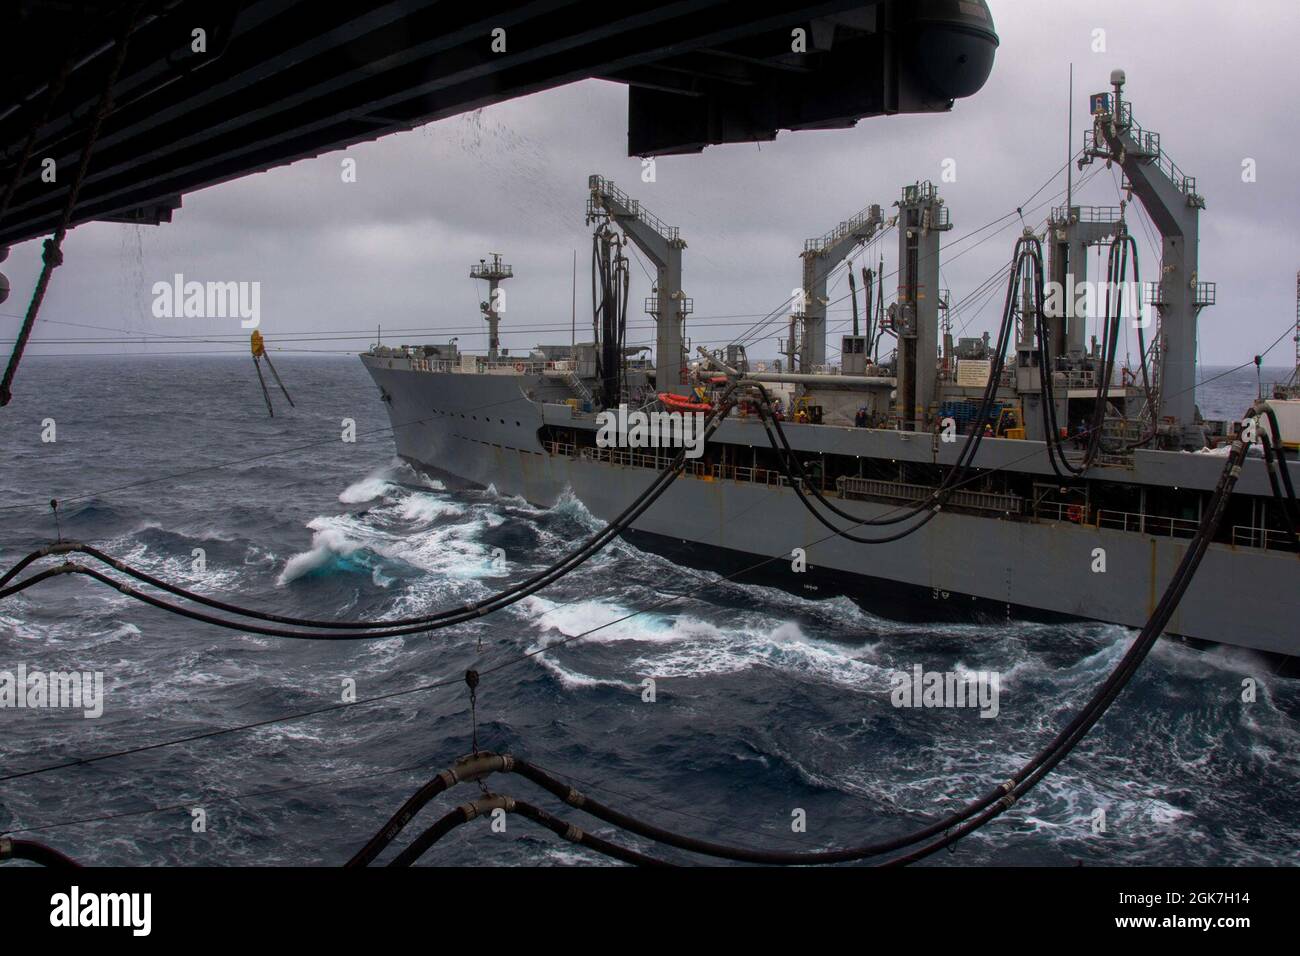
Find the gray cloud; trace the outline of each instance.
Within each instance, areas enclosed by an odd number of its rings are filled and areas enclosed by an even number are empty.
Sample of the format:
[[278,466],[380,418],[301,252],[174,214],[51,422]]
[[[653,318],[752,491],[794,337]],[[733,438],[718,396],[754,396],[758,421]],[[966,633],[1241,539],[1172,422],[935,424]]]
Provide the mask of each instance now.
[[[1293,321],[1300,185],[1293,173],[1298,136],[1292,100],[1299,15],[1294,2],[1252,2],[1244,9],[1206,0],[1058,4],[1034,0],[992,0],[1002,43],[993,75],[983,91],[946,114],[873,119],[854,130],[782,134],[775,143],[710,148],[702,156],[661,158],[654,183],[642,183],[640,161],[624,156],[626,90],[596,80],[528,98],[192,194],[172,224],[156,228],[94,223],[74,230],[42,312],[43,319],[174,335],[231,335],[230,347],[240,347],[238,320],[154,319],[150,286],[181,271],[189,280],[261,280],[263,330],[272,345],[285,336],[413,327],[450,330],[409,334],[409,341],[432,341],[456,333],[467,348],[483,346],[477,303],[483,292],[468,277],[468,266],[493,250],[515,265],[504,330],[507,347],[563,340],[570,322],[571,250],[578,250],[578,325],[590,327],[589,232],[583,221],[588,173],[607,174],[667,222],[681,226],[687,245],[684,283],[698,313],[689,330],[697,343],[722,343],[742,332],[744,319],[707,318],[768,313],[798,284],[801,245],[871,202],[891,205],[905,182],[939,178],[945,158],[956,160],[957,182],[939,184],[955,222],[950,241],[1015,209],[1066,159],[1066,69],[1075,63],[1075,147],[1086,127],[1086,93],[1105,88],[1110,69],[1124,67],[1135,114],[1197,183],[1209,206],[1202,216],[1201,278],[1218,282],[1218,304],[1201,315],[1202,358],[1207,364],[1244,362]],[[958,299],[1006,262],[1019,221],[958,259],[949,253],[943,279]],[[38,243],[26,243],[3,264],[15,290],[0,310],[0,336],[11,337],[36,275]],[[1103,205],[1117,202],[1113,173],[1101,169],[1078,199]],[[37,339],[94,337],[95,331],[52,323],[38,326]],[[296,348],[364,349],[365,336],[354,341],[294,342]],[[141,346],[68,344],[63,351],[139,351]],[[969,322],[968,335],[992,325],[995,303]],[[649,281],[634,265],[633,303],[649,293]],[[1242,183],[1241,162],[1248,157],[1257,162],[1258,182]],[[342,158],[356,159],[358,182],[341,182]],[[1106,30],[1107,53],[1092,53],[1093,29]],[[650,341],[649,319],[640,316],[631,338]],[[1157,256],[1144,247],[1144,274],[1155,276]],[[1284,341],[1269,361],[1287,365],[1290,345]],[[756,351],[771,356],[777,322]],[[886,268],[892,270],[896,243],[885,240]],[[1063,174],[1034,203],[1065,188]],[[1047,206],[1027,217],[1038,223]]]

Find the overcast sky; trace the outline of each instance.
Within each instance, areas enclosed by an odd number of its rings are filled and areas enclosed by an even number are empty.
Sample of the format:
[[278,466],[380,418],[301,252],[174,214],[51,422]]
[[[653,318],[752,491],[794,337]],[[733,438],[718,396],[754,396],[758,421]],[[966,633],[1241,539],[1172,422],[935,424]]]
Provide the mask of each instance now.
[[[262,329],[269,343],[308,349],[364,350],[382,322],[386,341],[427,342],[458,335],[462,349],[483,350],[486,340],[477,306],[485,290],[468,277],[469,265],[497,250],[514,266],[502,343],[512,348],[569,340],[572,254],[578,249],[578,339],[590,325],[590,233],[583,220],[588,173],[602,172],[681,232],[687,243],[683,285],[696,304],[688,329],[694,344],[721,345],[782,303],[799,282],[801,245],[873,201],[889,209],[905,183],[932,178],[952,211],[943,281],[957,300],[1008,260],[1019,220],[979,245],[957,239],[1016,208],[1066,161],[1068,64],[1075,63],[1075,149],[1087,125],[1087,93],[1105,89],[1112,68],[1125,68],[1135,119],[1161,134],[1164,147],[1208,200],[1201,218],[1200,278],[1217,282],[1218,304],[1201,313],[1201,353],[1204,364],[1236,364],[1266,347],[1294,321],[1300,204],[1296,94],[1300,7],[1294,0],[1100,0],[1069,4],[1043,0],[989,0],[1002,43],[985,89],[944,114],[868,119],[852,130],[780,134],[774,143],[711,147],[701,155],[658,159],[655,183],[641,182],[641,161],[626,156],[626,89],[590,80],[188,195],[171,225],[148,227],[93,223],[72,231],[42,311],[36,341],[110,336],[71,323],[166,336],[231,336],[229,344],[33,345],[32,354],[245,348],[237,319],[156,319],[151,313],[153,283],[183,272],[187,280],[260,281]],[[3,268],[15,288],[0,310],[0,335],[12,340],[40,263],[38,242],[15,246]],[[650,282],[634,263],[629,340],[653,341],[649,320],[639,312]],[[1117,174],[1101,169],[1075,201],[1115,204]],[[972,335],[995,323],[999,301],[954,317]],[[1157,261],[1136,218],[1132,227],[1143,243],[1143,277],[1155,278]],[[750,355],[771,357],[779,324],[770,326]],[[1268,365],[1291,364],[1289,336],[1271,353]],[[898,246],[893,234],[883,243],[887,270],[893,270]],[[1042,203],[1065,189],[1064,173],[1032,203]],[[356,159],[357,182],[342,182],[342,158]],[[357,334],[354,340],[309,341],[303,334]],[[956,161],[956,183],[939,182],[948,157]],[[1256,182],[1241,181],[1245,158],[1256,160]],[[1106,53],[1091,52],[1095,29],[1105,29]],[[831,329],[848,320],[848,311],[831,311]],[[1048,211],[1045,205],[1026,216],[1036,225]]]

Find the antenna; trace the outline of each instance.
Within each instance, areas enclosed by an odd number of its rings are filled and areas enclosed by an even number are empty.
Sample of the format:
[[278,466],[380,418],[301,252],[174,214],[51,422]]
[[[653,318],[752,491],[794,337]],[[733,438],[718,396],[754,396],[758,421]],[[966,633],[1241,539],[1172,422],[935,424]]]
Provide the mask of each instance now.
[[[1300,271],[1297,271],[1296,298],[1296,322],[1294,335],[1295,349],[1295,366],[1290,385],[1300,393]],[[1300,397],[1299,394],[1292,397]]]
[[1072,141],[1073,125],[1073,63],[1069,67],[1069,79],[1067,111],[1068,116],[1067,127],[1067,165],[1066,215],[1067,221],[1071,215],[1072,201],[1072,187],[1073,153]]

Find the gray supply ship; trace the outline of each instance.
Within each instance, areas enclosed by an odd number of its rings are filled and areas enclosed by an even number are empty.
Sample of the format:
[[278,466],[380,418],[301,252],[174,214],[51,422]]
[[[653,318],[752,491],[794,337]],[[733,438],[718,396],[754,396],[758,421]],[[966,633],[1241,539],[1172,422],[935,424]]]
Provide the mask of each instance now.
[[[974,615],[1076,617],[1140,626],[1147,621],[1194,533],[1223,468],[1222,447],[1244,424],[1203,420],[1195,403],[1197,321],[1214,300],[1214,285],[1198,278],[1198,221],[1205,202],[1153,133],[1137,125],[1117,70],[1109,91],[1091,96],[1092,126],[1077,157],[1080,170],[1097,161],[1122,169],[1127,200],[1118,208],[1074,205],[1070,191],[1033,242],[1045,251],[1036,285],[1009,266],[1004,336],[952,340],[948,291],[940,288],[940,239],[953,227],[949,208],[928,181],[906,186],[888,216],[875,204],[804,247],[802,291],[789,318],[784,363],[750,363],[741,344],[689,356],[685,329],[694,304],[683,290],[683,238],[601,175],[589,179],[597,305],[591,342],[541,346],[513,356],[499,345],[499,289],[514,273],[498,254],[470,268],[486,284],[487,355],[468,355],[455,344],[375,346],[361,356],[388,407],[398,454],[416,466],[548,506],[570,490],[599,520],[611,520],[649,487],[677,450],[602,439],[602,410],[690,412],[712,407],[737,381],[763,384],[807,483],[854,521],[829,515],[833,527],[855,530],[930,501],[959,472],[963,478],[913,533],[870,546],[831,531],[792,484],[787,460],[773,448],[753,402],[741,402],[663,496],[633,522],[628,538],[691,564],[728,572],[766,561],[763,578],[806,593],[845,592],[875,611],[922,618]],[[1257,455],[1247,459],[1227,516],[1165,633],[1300,657],[1300,549],[1274,467]],[[882,273],[863,269],[865,300],[860,325],[852,266],[853,333],[842,337],[839,364],[827,364],[828,281],[856,249],[897,229],[897,298],[885,309]],[[1268,429],[1287,491],[1300,482],[1300,393],[1295,379],[1271,388],[1257,408],[1273,412]],[[658,273],[645,309],[657,324],[654,358],[626,345],[628,242],[652,261]],[[1161,234],[1158,281],[1142,283],[1125,271],[1126,204],[1138,200]],[[1115,332],[1126,320],[1116,279],[1134,282],[1151,320],[1140,371],[1116,368]],[[1087,252],[1098,245],[1111,247],[1105,333],[1085,343],[1088,314],[1072,293],[1087,284]],[[1066,289],[1063,305],[1044,290]],[[961,460],[975,431],[974,458]]]

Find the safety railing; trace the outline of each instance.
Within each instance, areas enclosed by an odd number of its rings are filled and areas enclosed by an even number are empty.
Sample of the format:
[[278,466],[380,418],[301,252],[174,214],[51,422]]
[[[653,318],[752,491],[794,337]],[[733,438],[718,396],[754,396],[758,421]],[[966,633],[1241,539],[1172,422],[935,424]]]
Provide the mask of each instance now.
[[1080,503],[1074,504],[1046,501],[1042,501],[1034,504],[1032,512],[1034,519],[1081,524],[1086,522],[1088,515],[1088,510],[1086,506]]
[[[905,501],[922,501],[932,496],[937,489],[931,486],[876,479],[860,478],[844,476],[837,479],[837,484],[843,497]],[[992,492],[957,490],[949,493],[946,502],[946,506],[955,506],[1002,514],[1017,515],[1022,513],[1024,499],[1017,495]]]
[[1195,536],[1200,524],[1195,520],[1109,510],[1099,510],[1097,514],[1097,527],[1158,536],[1179,537],[1190,538]]
[[901,205],[907,205],[929,201],[937,197],[937,190],[931,181],[923,181],[915,184],[904,186],[902,190]]
[[819,238],[805,240],[804,252],[819,252],[850,236],[868,237],[882,222],[881,209],[880,205],[871,205],[847,220],[840,222],[836,228]]
[[1056,223],[1064,223],[1069,221],[1072,211],[1078,222],[1093,223],[1110,223],[1121,220],[1122,210],[1117,206],[1077,206],[1069,207],[1062,205],[1053,209],[1052,220]]
[[504,279],[513,277],[513,270],[512,265],[498,262],[485,262],[471,265],[470,277],[476,279]]
[[[548,453],[557,457],[579,458],[589,461],[661,471],[669,465],[677,453],[675,449],[659,449],[657,454],[634,449],[592,446],[576,446],[571,443],[544,440],[543,447]],[[779,471],[745,466],[723,465],[688,459],[683,466],[683,476],[710,481],[730,481],[743,484],[757,484],[772,487],[789,486],[789,481]],[[822,491],[832,490],[823,485]]]
[[[1197,282],[1193,290],[1193,305],[1199,309],[1216,304],[1217,286],[1215,282]],[[1165,306],[1167,302],[1162,282],[1144,282],[1142,290],[1142,301],[1144,305]]]
[[932,209],[923,220],[922,226],[929,229],[945,231],[951,229],[952,225],[950,209],[945,204]]
[[440,373],[463,374],[509,374],[542,375],[548,373],[564,373],[567,363],[536,361],[512,361],[508,358],[490,362],[483,358],[466,356],[466,361],[456,361],[429,359],[407,356],[395,355],[394,358],[407,358],[413,371]]
[[1289,535],[1282,531],[1246,526],[1233,526],[1231,540],[1234,546],[1276,550],[1295,551]]
[[[1204,207],[1204,199],[1196,191],[1197,186],[1196,179],[1184,173],[1163,149],[1159,133],[1143,129],[1132,117],[1131,105],[1126,101],[1121,104],[1119,126],[1129,137],[1136,147],[1134,153],[1147,159],[1186,196],[1189,205]],[[1098,144],[1094,129],[1085,131],[1083,149],[1086,155],[1109,156],[1109,146]]]
[[657,232],[661,237],[670,242],[679,240],[679,227],[670,226],[641,206],[638,200],[633,199],[611,181],[600,175],[590,175],[589,186],[593,194],[589,206],[588,212],[598,211],[594,206],[617,215],[623,212],[644,223]]
[[1097,380],[1095,371],[1086,369],[1071,369],[1056,373],[1054,381],[1060,381],[1063,377],[1065,386],[1070,389],[1087,388],[1095,388]]
[[[693,298],[689,297],[684,297],[671,300],[676,304],[678,315],[685,316],[693,313]],[[644,299],[644,311],[650,315],[657,316],[659,312],[659,302],[657,296],[649,296]]]

